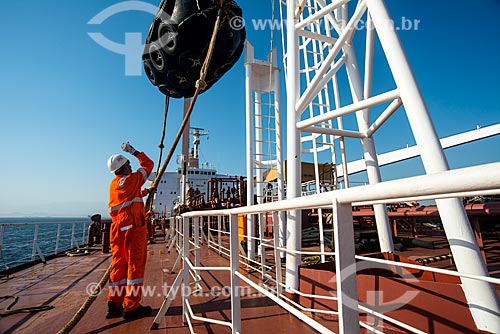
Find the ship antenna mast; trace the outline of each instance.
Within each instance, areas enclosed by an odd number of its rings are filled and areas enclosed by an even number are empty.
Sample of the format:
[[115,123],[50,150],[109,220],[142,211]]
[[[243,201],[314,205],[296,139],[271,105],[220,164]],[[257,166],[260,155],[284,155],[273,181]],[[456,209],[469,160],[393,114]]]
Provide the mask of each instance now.
[[201,128],[191,127],[191,131],[190,132],[193,137],[193,147],[192,158],[199,159],[199,155],[200,137],[205,136],[207,136],[207,140],[209,132],[206,130]]

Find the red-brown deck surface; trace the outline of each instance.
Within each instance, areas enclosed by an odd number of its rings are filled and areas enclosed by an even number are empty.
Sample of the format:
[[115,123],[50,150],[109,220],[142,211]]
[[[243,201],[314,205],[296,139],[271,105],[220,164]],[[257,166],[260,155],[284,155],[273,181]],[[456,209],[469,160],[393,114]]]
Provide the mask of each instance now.
[[[99,251],[95,251],[92,255],[83,257],[60,257],[49,261],[46,265],[40,264],[17,273],[0,281],[0,296],[17,295],[20,301],[12,308],[28,307],[52,304],[54,309],[33,314],[23,313],[0,318],[0,333],[20,333],[53,334],[58,332],[72,317],[88,297],[87,288],[100,280],[110,263],[110,255],[104,255]],[[105,320],[106,304],[106,293],[101,293],[85,315],[71,333],[115,333],[119,334],[154,333],[187,333],[190,329],[182,323],[180,298],[176,299],[163,319],[158,330],[150,331],[154,318],[164,299],[165,284],[170,285],[177,275],[169,273],[177,255],[173,253],[166,254],[165,242],[148,245],[149,252],[145,280],[145,285],[150,292],[148,296],[143,296],[143,304],[153,306],[153,316],[126,322],[123,318]],[[259,334],[300,333],[310,333],[315,332],[265,297],[256,294],[255,290],[243,289],[243,293],[250,293],[242,298],[242,332],[247,333],[255,333],[258,328]],[[226,293],[220,293],[221,296],[215,297],[210,294],[210,287],[217,287],[214,291],[221,292],[223,287],[229,287],[229,273],[216,271],[204,274],[202,284],[204,291],[201,296],[190,298],[194,313],[198,315],[226,320],[230,320],[230,300]],[[224,326],[193,322],[196,333],[231,333],[230,329]],[[227,266],[227,261],[215,253],[204,250],[202,254],[202,264],[213,266]],[[0,313],[11,303],[12,299],[0,299]],[[211,303],[201,305],[206,300]]]
[[[53,305],[54,309],[33,314],[22,313],[0,318],[0,333],[51,334],[57,333],[73,316],[88,297],[87,290],[100,280],[110,263],[110,255],[105,255],[96,249],[90,256],[78,257],[60,257],[49,261],[46,265],[40,264],[0,280],[0,296],[15,295],[19,297],[19,301],[13,308]],[[72,333],[128,333],[132,334],[141,333],[188,333],[190,329],[182,323],[180,298],[176,298],[169,310],[167,316],[163,318],[158,330],[150,330],[155,316],[163,301],[168,286],[172,284],[177,274],[170,273],[176,258],[176,253],[166,254],[166,245],[158,239],[158,243],[148,246],[149,253],[146,271],[145,284],[148,292],[143,298],[143,304],[153,306],[153,316],[126,322],[121,318],[108,320],[104,317],[106,310],[106,293],[101,293]],[[277,334],[314,333],[314,331],[265,297],[258,294],[253,290],[242,285],[242,333]],[[229,275],[226,271],[205,272],[202,276],[203,293],[190,298],[193,309],[197,315],[225,320],[230,320],[230,300],[224,287],[229,287]],[[500,273],[500,247],[497,241],[485,240],[489,268],[492,275],[498,277]],[[411,258],[430,256],[446,253],[447,245],[444,238],[436,238],[439,242],[436,249],[420,249],[400,253]],[[208,266],[228,266],[228,261],[214,252],[202,247],[202,264]],[[197,333],[230,333],[230,328],[194,321],[194,328]],[[334,316],[317,316],[318,320],[336,333],[338,324]],[[11,303],[12,299],[0,299],[0,314]],[[210,289],[219,292],[219,296],[212,296]],[[401,333],[397,331],[385,329],[385,333]]]

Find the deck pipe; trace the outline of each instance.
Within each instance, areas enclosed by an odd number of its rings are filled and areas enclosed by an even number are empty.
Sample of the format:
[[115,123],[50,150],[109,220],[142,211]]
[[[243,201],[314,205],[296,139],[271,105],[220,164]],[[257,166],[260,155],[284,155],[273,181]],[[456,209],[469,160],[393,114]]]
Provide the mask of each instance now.
[[[300,117],[297,112],[297,103],[300,96],[300,84],[299,71],[300,67],[299,54],[298,34],[295,28],[296,20],[295,18],[296,0],[287,0],[287,12],[286,16],[287,38],[286,58],[287,64],[287,123],[286,127],[287,131],[287,199],[293,199],[301,196],[301,154],[300,131],[296,128],[296,124]],[[301,229],[302,223],[300,210],[291,210],[287,212],[287,234],[286,247],[289,251],[286,256],[286,272],[285,285],[287,291],[299,290],[299,273],[298,268],[300,264],[300,255],[294,252],[301,250]]]
[[[426,106],[399,39],[392,25],[388,24],[391,20],[383,0],[367,0],[367,5],[396,84],[400,91],[408,119],[421,155],[426,174],[436,173],[450,170]],[[458,271],[483,276],[489,276],[487,269],[462,203],[459,198],[436,200],[442,221]],[[461,278],[462,286],[473,318],[479,330],[494,333],[500,333],[500,301],[494,288],[490,283],[465,278]]]
[[[254,205],[254,187],[252,186],[253,180],[253,169],[254,147],[253,149],[254,136],[253,129],[254,129],[253,106],[253,93],[252,66],[251,64],[253,60],[254,50],[253,46],[247,41],[245,45],[245,66],[246,108],[246,163],[247,185],[247,206]],[[247,256],[249,260],[254,260],[255,258],[254,226],[254,215],[250,214],[246,215],[247,223],[247,229],[246,234],[248,235],[247,242]]]

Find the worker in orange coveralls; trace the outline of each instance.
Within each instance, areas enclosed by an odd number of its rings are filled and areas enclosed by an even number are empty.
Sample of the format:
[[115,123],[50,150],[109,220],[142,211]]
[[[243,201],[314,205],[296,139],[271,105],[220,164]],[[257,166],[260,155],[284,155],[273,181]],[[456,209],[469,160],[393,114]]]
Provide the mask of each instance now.
[[135,156],[139,161],[141,168],[133,172],[128,159],[121,154],[113,154],[108,160],[108,169],[117,176],[110,183],[110,198],[109,205],[112,221],[110,235],[110,242],[112,253],[112,261],[110,273],[109,289],[106,318],[116,318],[121,316],[124,310],[123,316],[126,320],[145,316],[151,314],[152,310],[150,306],[141,306],[141,301],[147,252],[147,236],[146,215],[143,201],[141,197],[141,187],[146,181],[154,166],[153,161],[147,157],[145,153],[137,151],[128,142],[122,144],[122,150]]

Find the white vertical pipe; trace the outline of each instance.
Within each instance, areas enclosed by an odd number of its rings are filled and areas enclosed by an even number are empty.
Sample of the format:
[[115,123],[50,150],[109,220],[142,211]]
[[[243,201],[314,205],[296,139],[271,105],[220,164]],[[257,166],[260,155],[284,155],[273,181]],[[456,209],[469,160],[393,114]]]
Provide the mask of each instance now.
[[[253,101],[253,93],[252,66],[249,62],[253,57],[253,48],[250,43],[246,42],[246,55],[247,57],[245,65],[246,79],[246,163],[247,185],[247,206],[254,205],[254,183],[253,179],[254,151],[253,145],[254,141],[254,135],[253,110],[254,106]],[[255,243],[253,239],[254,235],[254,215],[248,214],[247,217],[247,257],[252,260],[255,259]]]
[[181,291],[182,295],[183,322],[186,323],[187,321],[186,315],[187,313],[187,307],[186,305],[188,301],[189,297],[189,267],[187,263],[187,259],[189,258],[189,226],[190,218],[182,218],[183,236],[182,240],[183,244],[182,252],[183,262],[182,275],[182,287]]
[[58,254],[59,249],[59,245],[61,234],[61,224],[58,224],[57,232],[56,236],[56,240],[54,253],[57,254]]
[[[198,267],[200,266],[201,249],[200,248],[200,230],[201,224],[200,224],[202,217],[195,217],[197,218],[193,218],[194,226],[193,230],[194,236],[193,236],[195,244],[195,253],[194,251],[195,259],[195,266]],[[196,270],[196,276],[200,275],[199,274],[199,270]]]
[[[280,103],[281,99],[280,88],[280,73],[278,69],[274,67],[274,78],[273,82],[274,98],[275,123],[276,146],[277,172],[278,176],[277,180],[278,190],[277,194],[279,202],[280,201],[285,199],[284,178],[284,168],[282,144],[283,141],[282,136],[281,104]],[[279,223],[278,225],[279,229],[273,229],[273,234],[279,233],[279,247],[284,247],[286,240],[286,212],[280,210],[279,215]],[[286,255],[282,250],[280,254],[281,259]],[[272,59],[277,59],[275,55]],[[275,48],[272,52],[276,53]]]
[[373,67],[374,43],[374,36],[373,23],[368,12],[367,17],[367,24],[366,22],[367,27],[365,49],[365,66],[364,89],[364,99],[371,97],[372,89]]
[[176,240],[176,247],[181,247],[180,233],[184,233],[183,230],[183,225],[179,225],[184,223],[184,219],[181,217],[180,216],[177,222],[178,233],[177,234],[178,236]]
[[[9,269],[8,265],[5,261],[2,250],[3,250],[4,239],[5,231],[5,225],[0,225],[0,257],[2,257],[4,268],[5,266],[5,270],[7,270]],[[57,248],[56,246],[56,250],[57,252]]]
[[[315,192],[318,194],[320,193],[320,179],[319,175],[317,141],[317,135],[313,133],[311,137],[313,152],[314,173],[316,186]],[[305,68],[311,68],[309,67],[318,68],[321,64],[321,60],[318,59],[318,53],[317,42],[313,40],[310,42],[312,49],[314,62],[312,66],[309,63],[308,53],[304,50],[302,54],[303,54],[304,64]],[[326,259],[324,254],[325,250],[323,228],[322,209],[318,209],[318,222],[319,232],[320,252],[321,262],[324,263]],[[322,101],[324,87],[323,89],[319,91],[317,96],[320,110],[320,114],[323,114],[322,109],[323,99]],[[314,117],[314,111],[313,100],[309,105],[309,114],[311,118]],[[310,79],[310,72],[306,71],[306,82],[309,86],[311,80]],[[310,28],[313,33],[317,32],[313,23]],[[309,1],[307,5],[311,5]],[[304,40],[303,36],[302,38],[303,42]],[[311,16],[308,17],[310,20]]]
[[85,237],[87,233],[86,234],[87,230],[86,228],[86,224],[85,221],[82,225],[82,236],[81,243],[83,244],[87,243],[85,241]]
[[352,211],[351,204],[340,204],[334,201],[332,210],[333,216],[334,232],[336,279],[339,319],[339,334],[356,334],[360,332],[359,322],[356,269],[354,238]]
[[[336,162],[337,161],[336,154],[335,141],[336,137],[332,135],[328,136],[324,135],[325,140],[323,141],[328,142],[328,138],[331,144],[330,148],[332,165],[332,169],[335,169],[335,179],[332,181],[337,189],[338,179],[337,181]],[[331,105],[330,92],[328,86],[326,86],[324,91],[325,95],[325,102],[329,109],[332,109]],[[324,28],[326,32],[326,37],[331,37],[331,28],[332,30],[331,24],[329,20],[324,20]],[[334,128],[333,121],[331,120],[327,122],[329,127]],[[344,138],[342,136],[340,139],[342,146]],[[334,75],[331,79],[336,81],[336,76]],[[327,108],[322,107],[323,112],[325,112]],[[346,6],[346,4],[342,6]],[[340,124],[339,127],[340,130]]]
[[276,274],[276,293],[279,298],[282,292],[282,271],[281,264],[282,252],[277,249],[279,244],[281,235],[276,234],[274,231],[277,231],[279,229],[278,214],[276,211],[273,211],[272,220],[273,218],[273,228],[274,247],[275,264]]
[[[366,46],[364,88],[363,99],[367,99],[371,97],[372,93],[373,67],[374,41],[374,30],[372,21],[369,13],[367,13],[367,21]],[[374,210],[378,233],[380,246],[382,251],[394,252],[394,247],[392,238],[391,225],[388,216],[386,205],[381,204],[374,206]],[[381,182],[380,168],[378,164],[378,157],[374,161],[375,166],[371,169],[372,179],[376,182]],[[364,112],[365,118],[363,125],[363,131],[368,131],[370,124],[370,110],[368,109]],[[362,140],[368,142],[370,147],[369,149],[371,152],[373,146],[372,154],[376,157],[376,153],[373,138],[369,140]],[[357,113],[358,116],[361,113]]]
[[[181,180],[180,199],[181,203],[186,204],[186,194],[188,178],[189,149],[189,145],[190,137],[189,139],[190,125],[190,121],[189,118],[184,129],[182,137],[182,145],[181,162],[182,164],[181,169],[182,173],[181,176]],[[189,108],[190,103],[191,99],[186,97],[184,100],[183,110],[184,116],[185,116]]]
[[72,249],[74,247],[79,247],[79,246],[76,239],[75,226],[76,228],[75,223],[72,224],[71,241],[71,245]]
[[[263,182],[263,172],[261,163],[263,160],[263,123],[262,121],[263,117],[262,113],[263,111],[262,106],[261,93],[255,92],[255,154],[256,168],[255,175],[256,179],[255,182],[256,186],[257,202],[262,205],[263,201],[264,195]],[[259,236],[259,243],[262,243],[264,224],[265,224],[264,214],[260,214],[256,216],[259,217],[257,222],[258,226]],[[257,247],[258,256],[262,256],[261,251],[261,247]]]
[[[390,223],[388,217],[387,208],[385,204],[377,204],[373,206],[380,246],[382,252],[394,252],[394,248]],[[346,67],[351,88],[353,102],[363,101],[363,89],[356,57],[354,50],[351,46],[346,45],[343,50],[347,55]],[[373,138],[365,138],[361,139],[369,184],[373,184],[381,182],[381,178],[377,155]],[[359,131],[364,134],[370,126],[369,111],[370,110],[367,109],[356,112],[356,117]]]
[[[295,0],[287,0],[287,16],[286,20],[287,32],[287,200],[301,196],[301,156],[300,133],[296,128],[296,124],[299,119],[296,111],[296,107],[300,92],[300,88],[299,71],[300,67],[299,56],[298,35],[295,29]],[[291,210],[287,212],[287,249],[293,251],[301,250],[301,210]],[[287,253],[286,260],[286,289],[299,290],[299,276],[298,269],[301,260],[300,255],[294,253]]]
[[257,200],[259,204],[263,203],[264,194],[263,183],[263,171],[261,167],[261,163],[263,162],[263,136],[263,117],[262,98],[262,94],[258,92],[255,92],[255,118],[254,122],[255,126],[255,159],[257,168],[255,172],[256,180],[256,188]]
[[[264,241],[263,234],[264,236],[264,230],[263,225],[265,224],[260,224],[259,237],[259,247],[260,261],[260,265],[262,269],[261,275],[261,279],[264,283],[265,280],[266,272],[266,244],[262,241]],[[265,213],[264,214],[260,214],[261,219],[262,217]]]
[[[367,4],[388,62],[398,88],[418,147],[421,155],[423,164],[427,174],[445,171],[449,168],[437,135],[426,106],[399,39],[395,31],[389,24],[390,17],[382,0],[367,0]],[[444,199],[436,201],[442,221],[458,271],[478,275],[488,276],[489,275],[467,216],[460,199]],[[500,301],[493,286],[488,283],[470,279],[462,278],[462,286],[473,318],[479,330],[494,333],[500,333]]]
[[[35,260],[35,256],[37,247],[38,237],[38,233],[39,225],[37,224],[35,224],[35,228],[33,241],[32,252],[31,261],[33,261]],[[72,247],[72,244],[71,245]]]
[[[344,187],[349,189],[349,183],[347,165],[347,161],[345,145],[345,138],[340,136],[340,145],[342,164],[343,169]],[[339,109],[341,105],[340,102],[340,95],[336,76],[333,76],[332,81],[334,93],[335,101],[335,105],[336,109]],[[342,116],[337,118],[337,124],[339,130],[343,130],[343,123]]]
[[222,226],[221,225],[221,221],[222,217],[221,216],[217,216],[217,222],[218,238],[218,242],[219,256],[221,253],[221,246],[222,248],[221,239],[221,230]]
[[240,299],[241,295],[240,286],[240,280],[236,273],[239,273],[239,253],[238,230],[238,216],[234,214],[229,216],[230,224],[230,258],[231,278],[230,276],[231,284],[231,298],[232,330],[232,334],[237,334],[241,333],[241,303]]

